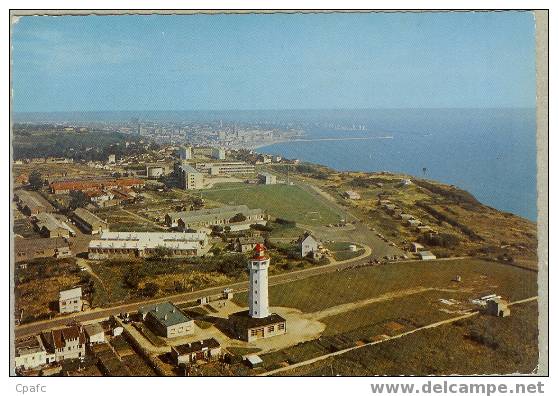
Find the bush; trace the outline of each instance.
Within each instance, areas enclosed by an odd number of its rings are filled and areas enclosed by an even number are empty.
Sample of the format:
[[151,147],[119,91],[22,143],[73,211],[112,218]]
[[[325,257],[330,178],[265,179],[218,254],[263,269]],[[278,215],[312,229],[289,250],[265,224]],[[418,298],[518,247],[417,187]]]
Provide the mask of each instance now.
[[245,221],[247,219],[246,216],[241,213],[236,213],[229,221],[232,223],[236,223]]
[[154,297],[157,293],[159,291],[159,287],[155,283],[149,282],[147,283],[146,283],[142,291],[142,294],[145,296],[150,297]]
[[275,223],[283,225],[289,227],[295,227],[297,222],[289,220],[281,218],[276,218],[275,221]]

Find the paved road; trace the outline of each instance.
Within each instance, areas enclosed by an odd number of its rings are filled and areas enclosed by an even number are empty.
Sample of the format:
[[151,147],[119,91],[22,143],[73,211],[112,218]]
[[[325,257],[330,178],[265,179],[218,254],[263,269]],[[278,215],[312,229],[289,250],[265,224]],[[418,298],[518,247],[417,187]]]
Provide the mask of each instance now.
[[[141,307],[146,305],[168,301],[178,304],[194,300],[204,296],[218,294],[225,288],[232,288],[237,292],[247,290],[248,285],[247,281],[242,281],[219,286],[212,287],[197,291],[185,293],[144,301],[137,302],[106,308],[98,308],[87,311],[55,318],[51,320],[41,321],[18,326],[15,329],[15,336],[18,338],[37,333],[50,329],[64,326],[73,320],[81,322],[86,322],[103,319],[125,312],[135,312]],[[282,274],[270,276],[269,283],[270,286],[299,280],[325,273],[334,272],[343,269],[366,264],[369,259],[355,258],[343,262],[314,267]],[[417,260],[406,260],[389,264],[394,265],[401,262],[411,262]],[[451,258],[452,259],[462,259],[467,257]]]

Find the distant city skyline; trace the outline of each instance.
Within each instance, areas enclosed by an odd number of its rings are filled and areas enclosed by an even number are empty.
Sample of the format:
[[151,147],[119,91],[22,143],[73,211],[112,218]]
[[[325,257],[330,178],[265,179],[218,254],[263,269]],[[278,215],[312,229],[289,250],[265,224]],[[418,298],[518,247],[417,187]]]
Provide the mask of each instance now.
[[14,112],[217,110],[360,109],[375,108],[483,108],[536,107],[534,15],[530,12],[369,13],[200,15],[22,17],[12,28],[12,76],[13,108]]

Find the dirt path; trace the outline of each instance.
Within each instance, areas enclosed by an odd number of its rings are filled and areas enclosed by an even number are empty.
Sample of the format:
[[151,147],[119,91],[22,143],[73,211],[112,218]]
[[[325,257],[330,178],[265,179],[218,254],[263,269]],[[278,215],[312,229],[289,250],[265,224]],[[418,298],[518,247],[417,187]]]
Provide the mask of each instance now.
[[370,304],[387,301],[430,291],[451,292],[457,293],[471,291],[467,289],[458,290],[454,289],[435,288],[419,287],[414,288],[389,292],[379,296],[367,299],[335,306],[323,310],[310,313],[305,315],[308,318],[314,320],[320,320],[330,316],[336,315],[360,308]]

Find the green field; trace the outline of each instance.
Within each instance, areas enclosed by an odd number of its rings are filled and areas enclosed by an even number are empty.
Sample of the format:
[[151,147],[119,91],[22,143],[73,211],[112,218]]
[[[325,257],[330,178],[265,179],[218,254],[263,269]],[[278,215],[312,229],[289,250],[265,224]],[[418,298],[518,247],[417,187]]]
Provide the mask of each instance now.
[[[333,306],[374,297],[389,292],[417,287],[457,288],[469,290],[470,296],[479,296],[497,292],[504,298],[512,301],[537,295],[537,273],[504,264],[473,259],[426,262],[405,262],[389,264],[376,267],[365,267],[341,272],[327,273],[296,281],[273,286],[269,288],[271,306],[283,306],[297,308],[304,312],[314,312]],[[235,303],[245,304],[247,298],[245,293],[239,293],[234,296]],[[451,280],[458,274],[463,280],[457,284]]]
[[278,185],[245,185],[225,186],[221,185],[213,189],[204,190],[203,195],[205,199],[219,202],[228,205],[239,205],[244,204],[251,208],[260,208],[266,210],[269,215],[294,221],[301,224],[318,225],[337,223],[341,220],[341,216],[333,209],[317,197],[295,185],[276,184]]
[[281,373],[281,375],[294,376],[307,375],[311,376],[336,375],[346,376],[401,375],[486,375],[519,373],[530,374],[536,369],[538,358],[537,301],[511,306],[512,315],[505,318],[480,315],[436,328],[424,330],[393,340],[362,348],[306,366]]

